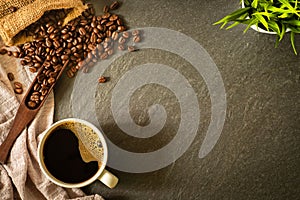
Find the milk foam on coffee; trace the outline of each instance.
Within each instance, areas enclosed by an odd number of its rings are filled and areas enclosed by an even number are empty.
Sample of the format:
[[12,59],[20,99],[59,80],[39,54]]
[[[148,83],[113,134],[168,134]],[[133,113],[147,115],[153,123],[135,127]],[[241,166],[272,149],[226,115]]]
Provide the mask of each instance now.
[[100,166],[102,162],[104,154],[102,144],[99,137],[98,137],[97,133],[94,132],[93,129],[83,124],[81,124],[73,122],[69,122],[66,124],[64,124],[59,127],[61,128],[68,129],[72,131],[76,136],[79,140],[79,148],[82,158],[85,162],[94,161],[98,161]]

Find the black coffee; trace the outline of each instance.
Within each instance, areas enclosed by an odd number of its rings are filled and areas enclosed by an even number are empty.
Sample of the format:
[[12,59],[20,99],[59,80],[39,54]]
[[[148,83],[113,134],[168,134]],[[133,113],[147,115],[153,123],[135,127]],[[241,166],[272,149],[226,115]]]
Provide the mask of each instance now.
[[98,169],[98,162],[94,161],[87,163],[84,162],[81,157],[78,145],[79,144],[78,139],[72,131],[67,129],[58,129],[53,132],[47,139],[45,143],[43,152],[44,156],[44,162],[49,172],[56,178],[66,183],[79,183],[87,180],[97,173]]

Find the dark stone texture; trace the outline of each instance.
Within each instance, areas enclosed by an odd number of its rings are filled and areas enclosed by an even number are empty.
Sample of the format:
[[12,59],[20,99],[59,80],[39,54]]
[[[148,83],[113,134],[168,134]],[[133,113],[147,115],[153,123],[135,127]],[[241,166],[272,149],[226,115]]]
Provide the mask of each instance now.
[[[121,75],[133,66],[150,61],[171,66],[182,73],[187,78],[197,94],[201,112],[201,120],[197,135],[189,149],[176,162],[158,171],[140,174],[126,173],[111,169],[120,179],[119,185],[111,191],[98,181],[83,189],[89,193],[99,193],[109,200],[154,199],[250,199],[298,199],[300,195],[300,92],[299,88],[300,74],[300,57],[294,55],[287,36],[278,47],[274,48],[276,38],[272,35],[262,34],[251,30],[243,34],[245,26],[241,25],[229,30],[220,30],[218,26],[211,26],[214,22],[239,7],[238,0],[225,1],[221,0],[189,0],[185,1],[173,0],[151,0],[147,1],[125,0],[116,12],[124,17],[131,29],[147,27],[162,27],[182,32],[195,40],[205,48],[216,64],[222,76],[227,96],[227,108],[226,119],[221,136],[213,150],[203,159],[198,158],[199,149],[210,121],[210,100],[208,91],[202,78],[189,63],[176,55],[158,50],[142,50],[125,56],[113,62],[105,74],[111,78],[95,95],[98,100],[96,106],[98,118],[104,131],[113,142],[121,147],[131,151],[140,152],[154,151],[164,145],[174,137],[180,120],[180,108],[174,95],[167,89],[160,86],[153,85],[145,87],[135,93],[131,100],[130,109],[131,114],[136,123],[143,125],[148,124],[147,108],[150,104],[159,102],[164,105],[171,120],[167,120],[166,125],[161,133],[150,139],[138,139],[128,136],[118,128],[109,112],[111,89]],[[55,87],[55,97],[56,103],[55,120],[72,116],[70,98],[74,81],[64,76]],[[104,4],[110,1],[92,1],[100,14]],[[296,43],[300,53],[300,37],[296,36]]]

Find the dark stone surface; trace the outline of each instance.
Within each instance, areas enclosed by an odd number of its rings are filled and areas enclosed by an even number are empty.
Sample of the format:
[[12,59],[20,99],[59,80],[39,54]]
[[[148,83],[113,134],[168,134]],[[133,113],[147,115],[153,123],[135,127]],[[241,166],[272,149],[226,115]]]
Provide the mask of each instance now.
[[[168,116],[165,126],[155,137],[144,139],[138,139],[128,135],[118,128],[110,111],[111,90],[126,71],[142,63],[159,63],[167,65],[180,72],[190,82],[197,96],[201,113],[200,122],[197,134],[192,144],[184,154],[175,162],[162,169],[146,173],[128,173],[113,169],[109,169],[120,178],[119,186],[112,190],[107,188],[98,181],[83,189],[88,193],[99,193],[109,200],[154,199],[287,199],[298,199],[300,195],[300,92],[299,88],[300,74],[300,57],[294,55],[289,42],[289,37],[284,38],[278,48],[274,48],[275,39],[273,35],[262,34],[251,30],[243,34],[245,26],[241,25],[227,31],[211,25],[217,20],[239,7],[239,1],[205,0],[189,0],[185,1],[171,0],[162,1],[158,0],[141,1],[135,0],[125,0],[115,13],[122,15],[131,29],[147,27],[162,27],[181,32],[195,40],[207,51],[215,63],[224,81],[227,102],[226,119],[222,133],[217,143],[211,152],[201,160],[198,156],[199,150],[210,122],[211,104],[208,90],[203,79],[187,61],[169,52],[152,49],[146,49],[126,55],[114,61],[104,74],[110,77],[110,81],[104,85],[99,86],[95,96],[97,119],[108,138],[120,147],[132,152],[150,152],[158,149],[167,144],[175,135],[180,122],[180,106],[176,100],[176,96],[168,89],[158,85],[148,85],[135,92],[130,101],[130,114],[135,122],[143,126],[151,123],[147,114],[148,107],[154,103],[159,103],[165,106]],[[56,86],[55,91],[56,106],[55,120],[73,116],[71,96],[75,93],[73,87],[74,79],[70,80],[65,75]],[[92,1],[100,14],[103,5],[111,1]],[[296,42],[300,51],[300,38],[296,36]],[[188,53],[193,53],[194,49],[187,49]],[[87,103],[94,101],[87,98]]]

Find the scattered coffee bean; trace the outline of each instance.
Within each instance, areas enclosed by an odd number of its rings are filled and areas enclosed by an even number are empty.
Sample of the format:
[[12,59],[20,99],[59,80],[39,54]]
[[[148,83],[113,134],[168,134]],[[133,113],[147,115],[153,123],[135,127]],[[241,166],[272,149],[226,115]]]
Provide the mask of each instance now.
[[108,13],[109,11],[109,6],[106,5],[103,7],[103,11],[104,13]]
[[128,46],[128,51],[131,52],[136,51],[136,48],[133,46]]
[[18,89],[22,88],[23,87],[21,83],[16,81],[15,83],[14,81],[14,87]]
[[101,83],[105,83],[107,80],[107,78],[103,76],[101,76],[100,78],[99,76],[98,82]]
[[7,76],[10,81],[13,81],[14,79],[14,74],[10,72],[7,74]]
[[118,41],[119,44],[124,44],[126,41],[127,40],[123,37],[120,37]]
[[140,31],[138,30],[133,30],[132,33],[133,36],[136,36],[140,34]]
[[3,55],[7,53],[7,50],[5,48],[1,48],[0,50],[0,54]]
[[118,50],[123,51],[125,50],[125,45],[123,44],[119,44],[118,46]]
[[23,93],[23,89],[21,88],[15,88],[14,91],[16,94],[22,94]]
[[114,10],[118,8],[119,6],[119,2],[118,1],[114,1],[110,6],[109,8],[112,10]]
[[128,32],[123,32],[122,36],[127,39],[130,37],[130,33]]
[[135,35],[133,38],[133,42],[135,43],[139,43],[141,40],[141,39],[139,35]]

